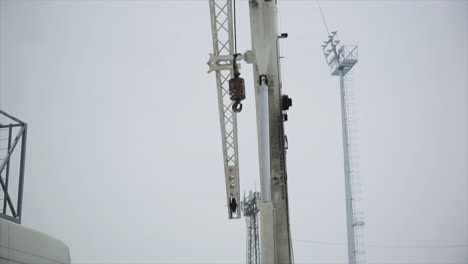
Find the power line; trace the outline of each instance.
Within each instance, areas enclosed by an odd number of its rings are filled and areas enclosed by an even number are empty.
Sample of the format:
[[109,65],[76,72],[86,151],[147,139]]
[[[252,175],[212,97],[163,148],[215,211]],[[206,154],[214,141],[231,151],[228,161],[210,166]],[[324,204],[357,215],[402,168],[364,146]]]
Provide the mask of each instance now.
[[236,20],[236,0],[233,0],[233,16],[234,32],[234,48],[235,52],[233,53],[237,54],[237,37]]
[[293,241],[300,242],[314,244],[328,245],[335,246],[343,246],[347,244],[345,243],[334,242],[320,241],[304,240],[295,240]]
[[420,248],[421,249],[433,249],[452,248],[468,248],[468,245],[465,245],[461,244],[459,245],[368,245],[369,247],[380,248],[409,248],[416,249]]
[[[468,248],[468,244],[456,244],[434,245],[401,245],[379,244],[372,244],[366,243],[367,248],[368,247],[381,248],[411,248],[415,249],[419,248],[424,249],[428,249],[449,248]],[[334,242],[324,241],[302,240],[295,240],[293,241],[314,244],[324,245],[335,246],[346,246],[346,243]]]
[[330,32],[324,16],[319,0],[316,1],[320,11],[324,24],[325,27],[328,34],[329,36],[330,34]]
[[[447,264],[466,264],[466,262],[451,262],[447,261],[437,262],[399,262],[389,261],[385,262],[377,261],[367,261],[368,264],[442,264],[440,263]],[[302,261],[300,262],[295,263],[298,264],[349,264],[346,262],[333,262],[313,261]]]

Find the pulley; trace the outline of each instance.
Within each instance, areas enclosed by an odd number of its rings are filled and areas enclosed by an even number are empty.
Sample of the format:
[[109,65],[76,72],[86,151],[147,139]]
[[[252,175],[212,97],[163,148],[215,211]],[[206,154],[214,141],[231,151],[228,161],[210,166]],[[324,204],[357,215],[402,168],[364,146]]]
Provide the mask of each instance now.
[[234,77],[229,80],[229,89],[230,99],[233,101],[232,110],[237,113],[242,111],[242,103],[240,102],[246,98],[245,93],[245,83],[244,79],[239,77],[240,75],[237,65],[236,58],[239,54],[234,54],[233,65],[234,73]]

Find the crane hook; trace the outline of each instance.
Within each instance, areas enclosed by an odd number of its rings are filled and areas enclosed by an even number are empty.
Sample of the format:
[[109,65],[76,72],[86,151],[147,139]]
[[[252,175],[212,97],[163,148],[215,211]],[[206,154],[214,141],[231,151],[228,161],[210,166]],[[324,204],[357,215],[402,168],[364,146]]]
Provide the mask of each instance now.
[[241,112],[242,110],[242,103],[239,101],[235,101],[232,106],[232,110],[237,113]]
[[242,111],[242,106],[241,101],[245,99],[246,98],[245,93],[245,81],[244,79],[239,77],[240,73],[237,64],[236,59],[239,54],[234,54],[233,59],[232,66],[233,64],[233,71],[234,77],[229,80],[229,92],[230,98],[233,102],[232,109],[235,113],[238,113]]

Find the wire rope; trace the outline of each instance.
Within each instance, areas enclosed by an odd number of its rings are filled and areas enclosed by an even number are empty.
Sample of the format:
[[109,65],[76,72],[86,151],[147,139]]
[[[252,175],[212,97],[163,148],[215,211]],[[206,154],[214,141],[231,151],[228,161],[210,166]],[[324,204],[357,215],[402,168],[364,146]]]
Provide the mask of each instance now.
[[321,15],[322,19],[324,23],[324,25],[328,34],[329,36],[330,34],[330,32],[328,26],[326,22],[326,19],[325,19],[323,11],[320,4],[319,0],[315,1],[317,2]]
[[236,0],[233,0],[233,15],[234,31],[234,49],[236,55],[237,53],[237,34],[236,17]]

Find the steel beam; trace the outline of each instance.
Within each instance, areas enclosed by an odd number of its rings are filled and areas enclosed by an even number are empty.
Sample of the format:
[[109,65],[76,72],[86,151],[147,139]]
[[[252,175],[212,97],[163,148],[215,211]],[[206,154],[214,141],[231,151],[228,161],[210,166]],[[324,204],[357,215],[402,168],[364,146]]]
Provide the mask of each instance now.
[[[9,178],[10,164],[10,160],[8,160],[6,167],[5,188],[8,192]],[[8,137],[8,141],[7,146],[9,152],[11,148],[12,128],[12,127],[9,127]],[[3,210],[3,214],[6,214],[7,199],[4,199]],[[0,174],[1,176],[1,172],[0,170]]]
[[[226,199],[228,207],[228,217],[231,219],[235,218],[237,219],[241,217],[240,202],[239,166],[238,155],[237,115],[232,109],[232,103],[229,93],[229,80],[233,74],[233,70],[220,62],[227,57],[233,57],[234,53],[233,9],[232,0],[209,0],[213,46],[213,54],[211,54],[209,62],[210,70],[215,71],[218,99],[219,122],[220,122],[225,177]],[[238,205],[234,211],[232,205],[234,201]]]
[[260,77],[266,77],[268,86],[268,105],[269,127],[269,153],[262,153],[262,146],[259,145],[259,160],[265,154],[270,156],[270,185],[271,201],[262,201],[260,210],[261,246],[262,251],[261,264],[287,264],[292,263],[292,246],[290,234],[287,179],[285,149],[284,140],[285,136],[284,132],[280,70],[278,43],[279,38],[277,17],[278,13],[277,1],[255,0],[250,0],[249,5],[252,42],[252,51],[255,59],[253,64],[256,102],[258,142],[262,142],[261,124]]
[[[0,128],[8,128],[7,149],[6,147],[7,152],[0,165],[0,184],[4,200],[2,209],[0,213],[0,217],[17,223],[21,223],[24,179],[25,165],[26,149],[27,127],[26,123],[0,110],[0,114],[16,122],[15,124],[4,125],[0,124]],[[21,140],[18,187],[16,201],[16,205],[12,200],[10,193],[11,189],[10,186],[11,176],[10,169],[11,158],[16,148]],[[13,128],[20,127],[14,139],[13,138]],[[1,176],[5,171],[5,179]],[[8,208],[11,214],[8,214]]]
[[24,129],[22,135],[21,151],[20,156],[20,164],[19,179],[18,190],[17,211],[17,215],[21,222],[22,210],[23,193],[24,181],[25,164],[26,152],[27,131],[27,124],[24,124]]
[[349,153],[348,121],[346,114],[347,113],[346,104],[344,81],[344,75],[343,70],[340,70],[340,88],[342,127],[343,151],[344,159],[345,191],[346,206],[347,224],[348,253],[348,264],[356,264],[357,262],[355,239],[353,210],[353,205],[351,183],[351,169]]

